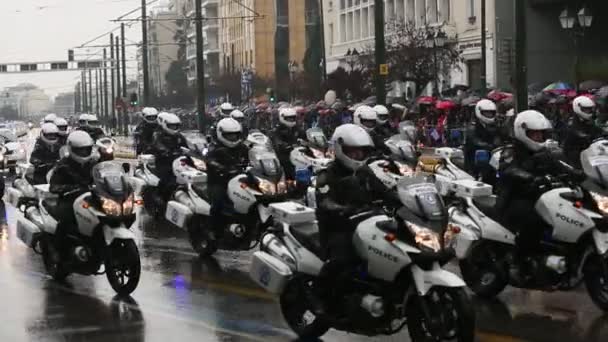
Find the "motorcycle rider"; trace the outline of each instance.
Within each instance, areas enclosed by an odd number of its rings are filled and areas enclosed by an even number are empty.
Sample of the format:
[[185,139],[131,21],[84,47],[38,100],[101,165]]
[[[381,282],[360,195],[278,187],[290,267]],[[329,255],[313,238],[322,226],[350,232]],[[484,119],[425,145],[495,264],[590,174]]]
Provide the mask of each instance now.
[[396,133],[390,123],[390,117],[389,110],[383,105],[377,105],[372,108],[376,111],[377,117],[377,124],[375,128],[373,133],[378,139],[384,141]]
[[153,134],[153,142],[149,152],[155,156],[155,166],[154,173],[159,177],[160,183],[164,186],[160,189],[160,195],[165,204],[173,192],[176,185],[176,180],[172,166],[174,160],[183,154],[181,147],[188,148],[187,142],[184,136],[180,133],[182,123],[180,119],[177,115],[169,113],[160,113],[158,116],[158,123],[159,129]]
[[219,121],[225,118],[229,118],[231,113],[236,109],[232,104],[228,102],[223,102],[217,109],[217,113],[215,117],[214,121],[210,127],[207,134],[211,139],[209,140],[217,140],[216,131],[217,133],[217,125]]
[[375,110],[371,107],[366,105],[361,105],[355,109],[353,116],[353,122],[357,125],[364,129],[369,135],[377,124],[377,114]]
[[60,132],[56,125],[52,123],[44,123],[41,127],[40,137],[36,141],[35,145],[30,157],[30,162],[34,167],[34,171],[32,179],[27,180],[33,185],[47,183],[46,175],[53,168],[55,164],[60,158],[59,150],[62,145],[60,145]]
[[246,126],[245,119],[245,114],[241,111],[237,109],[236,109],[230,113],[230,117],[240,123],[242,127],[243,131],[243,136],[247,136],[248,134],[248,130]]
[[91,172],[93,167],[97,162],[94,152],[94,142],[87,132],[81,131],[75,131],[68,136],[67,143],[67,149],[69,156],[60,160],[53,173],[50,180],[50,192],[58,195],[58,202],[53,215],[58,221],[55,237],[58,246],[61,253],[66,253],[65,249],[61,247],[66,240],[66,236],[72,231],[76,229],[76,223],[73,206],[74,201],[81,195],[89,190],[89,187],[93,181]]
[[136,154],[139,155],[152,146],[154,133],[158,128],[158,124],[157,120],[159,114],[157,109],[151,107],[147,107],[142,110],[142,116],[143,120],[136,128],[134,132],[135,143],[136,147]]
[[[319,223],[321,244],[324,252],[329,260],[324,267],[321,273],[322,282],[328,286],[319,285],[318,291],[337,286],[340,282],[334,275],[342,274],[356,258],[352,243],[352,235],[358,222],[351,220],[352,216],[370,209],[370,203],[375,199],[383,199],[393,195],[378,179],[367,165],[368,159],[375,154],[374,144],[370,136],[362,127],[352,124],[346,124],[338,127],[332,136],[332,140],[335,151],[335,160],[328,168],[320,172],[317,179],[317,216]],[[316,312],[322,315],[323,309],[318,301],[311,297],[310,299]]]
[[580,159],[580,153],[585,149],[597,138],[603,134],[602,129],[595,125],[596,105],[593,100],[585,96],[579,96],[573,100],[572,107],[574,115],[566,130],[563,146],[566,157],[569,164],[579,169],[581,168]]
[[68,130],[68,122],[64,118],[58,117],[55,121],[54,123],[57,127],[59,131],[59,146],[61,146],[65,145],[67,141],[67,137],[69,133]]
[[488,163],[477,165],[476,156],[477,151],[483,150],[490,154],[492,150],[501,145],[503,140],[497,127],[496,123],[497,107],[493,101],[486,99],[482,99],[475,105],[475,113],[476,121],[467,128],[465,135],[465,144],[464,148],[465,162],[465,171],[477,178],[481,176],[482,180],[492,185],[495,183],[495,172]]
[[216,135],[217,139],[211,146],[207,158],[208,190],[209,196],[211,201],[210,222],[211,227],[217,228],[221,227],[220,220],[223,207],[228,200],[227,193],[227,186],[230,179],[243,171],[243,166],[247,163],[248,157],[248,149],[243,143],[243,134],[241,125],[235,120],[231,118],[224,118],[218,122]]
[[106,135],[102,128],[101,129],[99,121],[96,115],[88,114],[82,114],[79,118],[79,128],[77,129],[87,132],[94,141],[95,141],[102,137]]
[[305,135],[296,127],[297,123],[297,113],[295,109],[291,107],[286,107],[279,110],[279,123],[275,129],[271,137],[273,146],[285,173],[285,178],[293,180],[295,177],[295,172],[294,167],[291,163],[290,158],[290,153],[294,146],[298,145],[298,140]]
[[550,136],[552,127],[549,121],[540,112],[533,110],[527,110],[518,115],[514,123],[514,137],[515,141],[513,147],[504,151],[501,157],[500,166],[500,176],[498,180],[496,211],[502,215],[501,219],[506,226],[518,232],[516,241],[517,253],[516,260],[512,263],[511,274],[516,281],[526,281],[521,277],[533,271],[531,267],[533,261],[530,257],[536,250],[545,230],[550,228],[535,211],[535,204],[542,194],[544,185],[550,182],[550,177],[567,174],[575,179],[584,178],[581,172],[574,169],[559,161],[563,157],[559,151],[551,148]]
[[43,120],[43,123],[54,123],[55,121],[58,117],[56,114],[51,113],[46,115]]

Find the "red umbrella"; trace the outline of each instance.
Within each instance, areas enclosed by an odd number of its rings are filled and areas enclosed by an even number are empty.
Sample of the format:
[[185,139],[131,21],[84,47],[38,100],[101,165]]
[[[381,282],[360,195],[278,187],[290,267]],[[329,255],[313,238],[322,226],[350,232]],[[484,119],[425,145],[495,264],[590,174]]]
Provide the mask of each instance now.
[[436,109],[440,110],[444,110],[447,111],[452,110],[456,106],[454,102],[450,100],[441,100],[443,101],[438,101],[435,105]]
[[432,105],[436,100],[434,97],[430,96],[421,96],[416,99],[416,103],[419,104]]
[[495,102],[499,102],[507,98],[512,97],[513,97],[513,94],[506,92],[505,92],[498,90],[494,90],[490,92],[489,92],[487,96],[487,98]]

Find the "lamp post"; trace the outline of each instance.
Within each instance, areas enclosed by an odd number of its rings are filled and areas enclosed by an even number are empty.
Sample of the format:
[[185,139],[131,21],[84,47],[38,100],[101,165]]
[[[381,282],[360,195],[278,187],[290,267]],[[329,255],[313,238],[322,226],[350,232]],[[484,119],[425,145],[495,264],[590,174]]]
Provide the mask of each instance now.
[[295,99],[295,85],[294,87],[295,76],[298,70],[298,63],[295,61],[290,61],[288,64],[288,68],[290,77],[291,91],[291,101],[292,103]]
[[426,42],[427,48],[432,49],[433,56],[434,70],[435,75],[434,79],[433,92],[433,96],[439,96],[439,66],[437,58],[437,49],[444,47],[447,41],[447,35],[442,30],[437,30],[437,31],[429,35]]
[[576,51],[575,56],[574,70],[575,82],[575,88],[578,93],[580,78],[580,51],[581,41],[585,33],[585,29],[589,28],[592,24],[593,16],[590,10],[586,7],[582,7],[577,13],[575,17],[568,9],[564,9],[561,13],[559,17],[560,24],[563,29],[569,31],[572,35]]

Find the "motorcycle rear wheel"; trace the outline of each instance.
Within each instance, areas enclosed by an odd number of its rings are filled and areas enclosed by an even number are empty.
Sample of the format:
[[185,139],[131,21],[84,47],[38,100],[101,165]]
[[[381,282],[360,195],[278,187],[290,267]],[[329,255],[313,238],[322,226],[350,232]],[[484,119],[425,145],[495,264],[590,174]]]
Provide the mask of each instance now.
[[287,284],[280,298],[281,311],[284,318],[290,328],[302,339],[306,340],[310,339],[312,340],[317,339],[325,334],[330,329],[329,325],[312,314],[312,309],[306,299],[305,286],[307,286],[304,279],[300,277],[293,277]]
[[140,279],[141,271],[141,263],[138,249],[134,241],[130,240],[114,240],[108,248],[108,254],[105,263],[106,276],[111,286],[119,296],[129,296],[137,287]]
[[[407,307],[407,322],[409,332],[412,342],[442,341],[473,342],[475,333],[475,315],[472,303],[464,288],[451,288],[433,287],[425,297],[412,298]],[[428,308],[432,322],[428,322],[423,310],[420,306],[419,300],[425,301],[425,304]],[[437,327],[438,323],[442,326]]]
[[47,272],[53,279],[59,282],[62,282],[69,276],[70,272],[66,269],[65,265],[61,261],[61,257],[59,252],[55,246],[52,241],[52,237],[48,236],[44,236],[40,241],[40,245],[42,250],[42,256],[44,265]]
[[588,257],[583,268],[584,278],[585,284],[590,297],[596,306],[605,312],[608,312],[608,274],[604,270],[608,269],[608,259],[605,258],[599,255],[595,252],[592,252]]

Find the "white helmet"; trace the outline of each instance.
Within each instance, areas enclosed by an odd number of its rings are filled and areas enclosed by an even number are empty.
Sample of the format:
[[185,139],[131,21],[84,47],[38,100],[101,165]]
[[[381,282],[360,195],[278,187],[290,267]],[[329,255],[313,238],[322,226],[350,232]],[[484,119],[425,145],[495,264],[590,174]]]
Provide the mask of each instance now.
[[387,108],[383,105],[377,105],[372,108],[376,111],[377,116],[377,120],[378,124],[385,124],[389,119],[389,112]]
[[143,120],[148,123],[152,124],[157,122],[157,117],[159,113],[158,110],[152,107],[147,107],[142,110],[142,112]]
[[363,105],[358,107],[355,111],[353,120],[355,124],[360,126],[367,132],[371,132],[375,128],[377,121],[377,114],[375,110],[371,107],[366,105]]
[[218,140],[225,146],[230,148],[235,147],[241,143],[242,139],[242,127],[240,123],[234,119],[230,118],[224,118],[218,122],[216,130]]
[[549,134],[552,128],[551,124],[544,115],[537,111],[533,110],[527,110],[518,114],[514,122],[514,135],[517,140],[525,145],[531,151],[536,152],[546,147],[546,143],[549,137]]
[[60,117],[56,119],[54,123],[57,127],[59,131],[59,135],[63,136],[67,136],[68,134],[68,123],[66,119]]
[[58,143],[59,134],[59,130],[57,126],[53,123],[43,123],[41,127],[40,137],[43,142],[50,147]]
[[233,111],[235,110],[234,106],[230,103],[226,102],[220,105],[220,112],[223,118],[224,117],[229,117],[232,112]]
[[245,116],[243,112],[237,109],[235,109],[230,113],[230,117],[235,120],[241,123],[245,120]]
[[335,158],[339,161],[346,167],[353,171],[355,171],[366,164],[374,148],[373,142],[370,136],[362,127],[352,124],[345,124],[336,128],[332,138],[333,145],[335,150]]
[[85,127],[89,124],[88,123],[89,114],[82,114],[79,116],[78,123],[80,127]]
[[96,115],[92,114],[88,114],[87,117],[87,126],[94,128],[100,127],[100,123]]
[[291,128],[295,126],[297,122],[297,113],[295,109],[290,107],[288,108],[282,108],[279,112],[279,122],[283,125],[287,127]]
[[585,121],[591,120],[595,114],[596,106],[595,102],[591,99],[585,96],[579,96],[574,99],[572,104],[574,113],[581,119]]
[[46,115],[43,120],[43,123],[55,123],[53,122],[57,119],[57,115],[53,113]]
[[80,164],[84,164],[88,162],[93,159],[93,148],[94,142],[90,135],[83,131],[76,131],[69,134],[67,141],[67,146],[70,158]]
[[170,113],[161,113],[158,117],[159,121],[159,125],[164,132],[170,135],[174,135],[179,133],[182,124],[181,120],[177,115]]
[[490,100],[486,99],[482,99],[476,104],[475,109],[475,115],[481,124],[486,125],[493,125],[496,119],[497,109],[495,103]]

